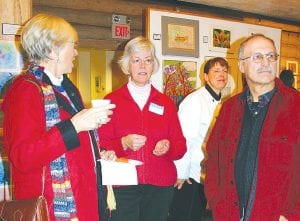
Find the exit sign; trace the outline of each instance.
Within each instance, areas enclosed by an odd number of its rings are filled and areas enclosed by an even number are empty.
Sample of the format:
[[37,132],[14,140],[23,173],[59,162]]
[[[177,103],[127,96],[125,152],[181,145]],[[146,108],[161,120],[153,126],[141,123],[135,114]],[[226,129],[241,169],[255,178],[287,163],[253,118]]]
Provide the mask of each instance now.
[[112,24],[112,38],[125,39],[130,39],[130,25],[128,24]]

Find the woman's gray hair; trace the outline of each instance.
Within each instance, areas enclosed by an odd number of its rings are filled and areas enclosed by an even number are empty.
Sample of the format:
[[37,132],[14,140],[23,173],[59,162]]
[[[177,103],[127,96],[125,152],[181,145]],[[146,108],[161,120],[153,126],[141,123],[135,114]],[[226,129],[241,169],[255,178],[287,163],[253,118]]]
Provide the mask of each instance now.
[[51,59],[50,55],[53,45],[58,47],[70,41],[76,43],[78,40],[78,36],[76,31],[67,21],[60,17],[51,15],[43,14],[38,14],[31,18],[25,25],[22,30],[21,39],[21,43],[28,56],[30,61],[34,61],[36,62],[43,61],[47,59]]
[[119,61],[120,62],[118,62],[122,70],[125,74],[130,75],[129,70],[129,64],[131,56],[136,53],[151,52],[151,54],[153,61],[153,73],[154,73],[158,70],[159,66],[159,64],[158,60],[155,55],[155,50],[154,46],[150,40],[144,37],[140,36],[137,37],[131,40],[126,44],[123,55]]

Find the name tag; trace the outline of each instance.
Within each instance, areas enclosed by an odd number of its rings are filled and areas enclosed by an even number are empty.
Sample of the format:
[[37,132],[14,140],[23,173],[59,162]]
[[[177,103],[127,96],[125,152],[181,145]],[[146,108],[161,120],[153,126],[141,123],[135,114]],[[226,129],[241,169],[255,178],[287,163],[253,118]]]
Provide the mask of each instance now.
[[164,107],[156,104],[154,103],[150,103],[149,110],[151,112],[155,113],[159,115],[163,115],[164,111]]

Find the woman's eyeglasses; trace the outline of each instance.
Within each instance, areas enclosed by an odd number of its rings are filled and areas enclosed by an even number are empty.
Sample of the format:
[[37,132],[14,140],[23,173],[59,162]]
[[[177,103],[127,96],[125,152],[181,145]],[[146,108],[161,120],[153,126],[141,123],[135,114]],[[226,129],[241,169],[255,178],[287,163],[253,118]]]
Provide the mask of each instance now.
[[132,59],[129,61],[134,65],[141,65],[143,63],[145,65],[149,65],[153,64],[153,59],[149,58],[145,59],[136,58]]

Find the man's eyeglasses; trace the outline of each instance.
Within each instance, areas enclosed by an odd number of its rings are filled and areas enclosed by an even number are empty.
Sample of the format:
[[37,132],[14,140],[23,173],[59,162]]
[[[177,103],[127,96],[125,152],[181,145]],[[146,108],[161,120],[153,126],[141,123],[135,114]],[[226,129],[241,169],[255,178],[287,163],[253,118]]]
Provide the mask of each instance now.
[[139,64],[140,66],[143,61],[144,65],[149,65],[153,64],[153,59],[149,58],[142,60],[144,59],[137,58],[133,58],[135,59],[131,59],[130,61],[133,65],[137,65]]
[[259,53],[255,53],[248,57],[242,58],[239,60],[245,60],[250,58],[254,63],[261,63],[263,60],[265,56],[267,60],[271,62],[275,62],[277,59],[279,55],[273,52],[269,52],[271,53],[263,54]]

